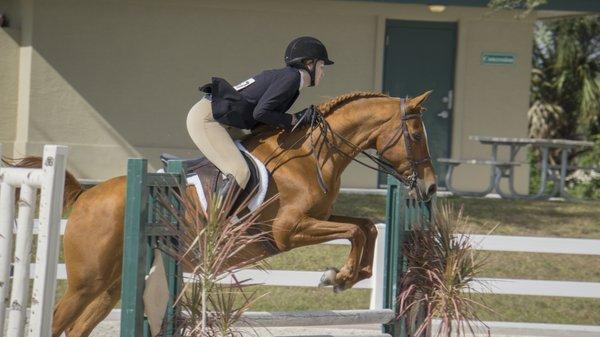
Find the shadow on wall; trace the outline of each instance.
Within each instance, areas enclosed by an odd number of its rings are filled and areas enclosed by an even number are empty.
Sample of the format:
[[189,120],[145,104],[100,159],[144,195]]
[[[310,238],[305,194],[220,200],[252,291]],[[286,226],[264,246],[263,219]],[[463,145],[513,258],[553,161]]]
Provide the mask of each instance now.
[[[188,110],[201,96],[196,88],[210,80],[211,75],[221,76],[235,83],[260,70],[282,66],[282,56],[285,46],[298,28],[305,34],[313,34],[327,40],[347,41],[354,38],[369,57],[358,55],[366,64],[349,63],[347,71],[339,67],[334,72],[353,74],[337,80],[329,80],[318,91],[319,95],[334,90],[348,91],[372,86],[372,56],[375,25],[370,17],[359,17],[354,23],[339,17],[337,22],[308,12],[304,15],[276,15],[272,12],[256,11],[249,15],[246,10],[205,8],[191,1],[146,4],[121,2],[83,3],[45,1],[35,2],[33,42],[34,50],[31,85],[31,130],[33,139],[63,141],[101,154],[101,146],[108,143],[113,148],[124,147],[128,154],[152,158],[155,165],[159,153],[166,150],[182,155],[199,154],[186,132],[185,121]],[[323,100],[314,92],[309,92],[296,106]],[[306,26],[306,18],[315,19],[319,26]],[[354,27],[339,34],[340,24]],[[280,27],[291,27],[286,32]]]

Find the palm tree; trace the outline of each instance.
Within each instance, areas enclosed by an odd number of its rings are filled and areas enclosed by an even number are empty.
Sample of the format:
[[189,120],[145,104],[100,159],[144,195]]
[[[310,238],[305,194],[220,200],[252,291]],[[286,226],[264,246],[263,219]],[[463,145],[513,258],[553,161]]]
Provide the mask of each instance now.
[[546,4],[549,0],[489,0],[488,7],[492,9],[492,12],[503,10],[509,10],[522,9],[525,11],[515,16],[518,18],[522,18],[527,16],[534,10],[538,7]]
[[529,121],[529,132],[531,137],[541,138],[588,139],[600,132],[600,15],[585,16],[537,23],[534,44],[531,108],[528,113]]
[[[600,140],[600,15],[570,18],[536,23],[534,38],[533,69],[531,92],[531,106],[528,112],[529,128],[529,136],[533,138],[551,138]],[[532,166],[530,187],[534,190],[539,182],[539,168]],[[550,159],[554,164],[559,162],[559,151],[550,154]],[[579,158],[594,161],[596,157],[593,151]],[[573,151],[569,154],[571,160],[587,150]],[[538,163],[539,153],[532,152],[531,163]],[[595,185],[586,184],[580,187],[592,191]],[[577,194],[591,196],[587,192]]]

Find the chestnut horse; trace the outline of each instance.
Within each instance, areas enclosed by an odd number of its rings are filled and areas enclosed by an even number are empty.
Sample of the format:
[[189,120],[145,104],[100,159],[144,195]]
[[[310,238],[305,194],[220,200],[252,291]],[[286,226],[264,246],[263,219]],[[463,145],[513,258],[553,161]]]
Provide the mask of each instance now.
[[[412,99],[400,99],[376,93],[357,92],[338,97],[320,105],[318,109],[331,129],[331,134],[324,138],[306,136],[312,132],[319,134],[320,128],[297,130],[293,132],[271,131],[260,133],[244,141],[245,147],[255,156],[264,162],[271,173],[267,198],[279,192],[279,198],[262,211],[261,219],[274,219],[268,230],[280,253],[299,247],[317,244],[336,239],[349,239],[352,245],[345,264],[333,273],[330,282],[337,291],[350,288],[356,283],[371,276],[377,230],[371,220],[332,214],[332,206],[339,192],[342,172],[360,152],[369,149],[375,150],[395,176],[411,185],[412,193],[421,199],[429,199],[436,191],[436,177],[430,160],[425,129],[421,117],[421,105],[428,96],[429,92]],[[120,298],[123,240],[123,230],[126,194],[126,176],[113,178],[83,192],[72,175],[67,175],[65,202],[73,205],[64,236],[64,253],[67,272],[67,291],[55,307],[53,321],[53,336],[57,337],[65,330],[70,337],[89,335],[95,326],[105,318]],[[244,252],[252,256],[267,257],[274,254],[258,243]],[[321,166],[321,184],[315,166]],[[186,191],[196,198],[195,190],[191,187]],[[315,156],[312,151],[314,146],[321,148]]]

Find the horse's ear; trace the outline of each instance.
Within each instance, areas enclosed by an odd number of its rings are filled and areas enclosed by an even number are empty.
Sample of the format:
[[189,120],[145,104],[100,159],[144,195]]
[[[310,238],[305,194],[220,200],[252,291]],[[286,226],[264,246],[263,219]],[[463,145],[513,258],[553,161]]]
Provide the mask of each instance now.
[[426,100],[431,94],[433,91],[434,90],[430,90],[414,98],[410,99],[409,104],[412,108],[420,107]]

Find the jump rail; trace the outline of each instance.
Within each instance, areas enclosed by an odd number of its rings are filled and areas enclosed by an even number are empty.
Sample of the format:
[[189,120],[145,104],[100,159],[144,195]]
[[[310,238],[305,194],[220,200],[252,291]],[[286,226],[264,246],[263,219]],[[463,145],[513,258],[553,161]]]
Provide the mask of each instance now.
[[376,324],[385,324],[394,320],[395,316],[394,312],[390,309],[381,309],[379,310],[341,310],[319,311],[280,312],[249,312],[244,314],[244,319],[250,322],[255,326],[277,327],[298,326],[304,326],[309,325],[316,326],[339,325]]
[[[9,337],[20,337],[25,335],[25,327],[27,316],[27,305],[29,298],[30,261],[33,237],[33,218],[35,213],[38,189],[40,190],[39,223],[37,238],[36,268],[31,299],[31,314],[29,320],[28,336],[50,337],[53,304],[55,295],[61,219],[67,152],[67,147],[52,145],[44,146],[42,169],[32,169],[0,167],[0,334]],[[12,264],[14,268],[8,313],[8,321],[5,328],[6,315],[4,303],[8,299]],[[15,197],[17,188],[19,191],[18,214],[16,218],[17,234],[13,236],[13,228],[15,221]],[[13,257],[13,238],[16,242]],[[0,158],[2,153],[0,146]]]

